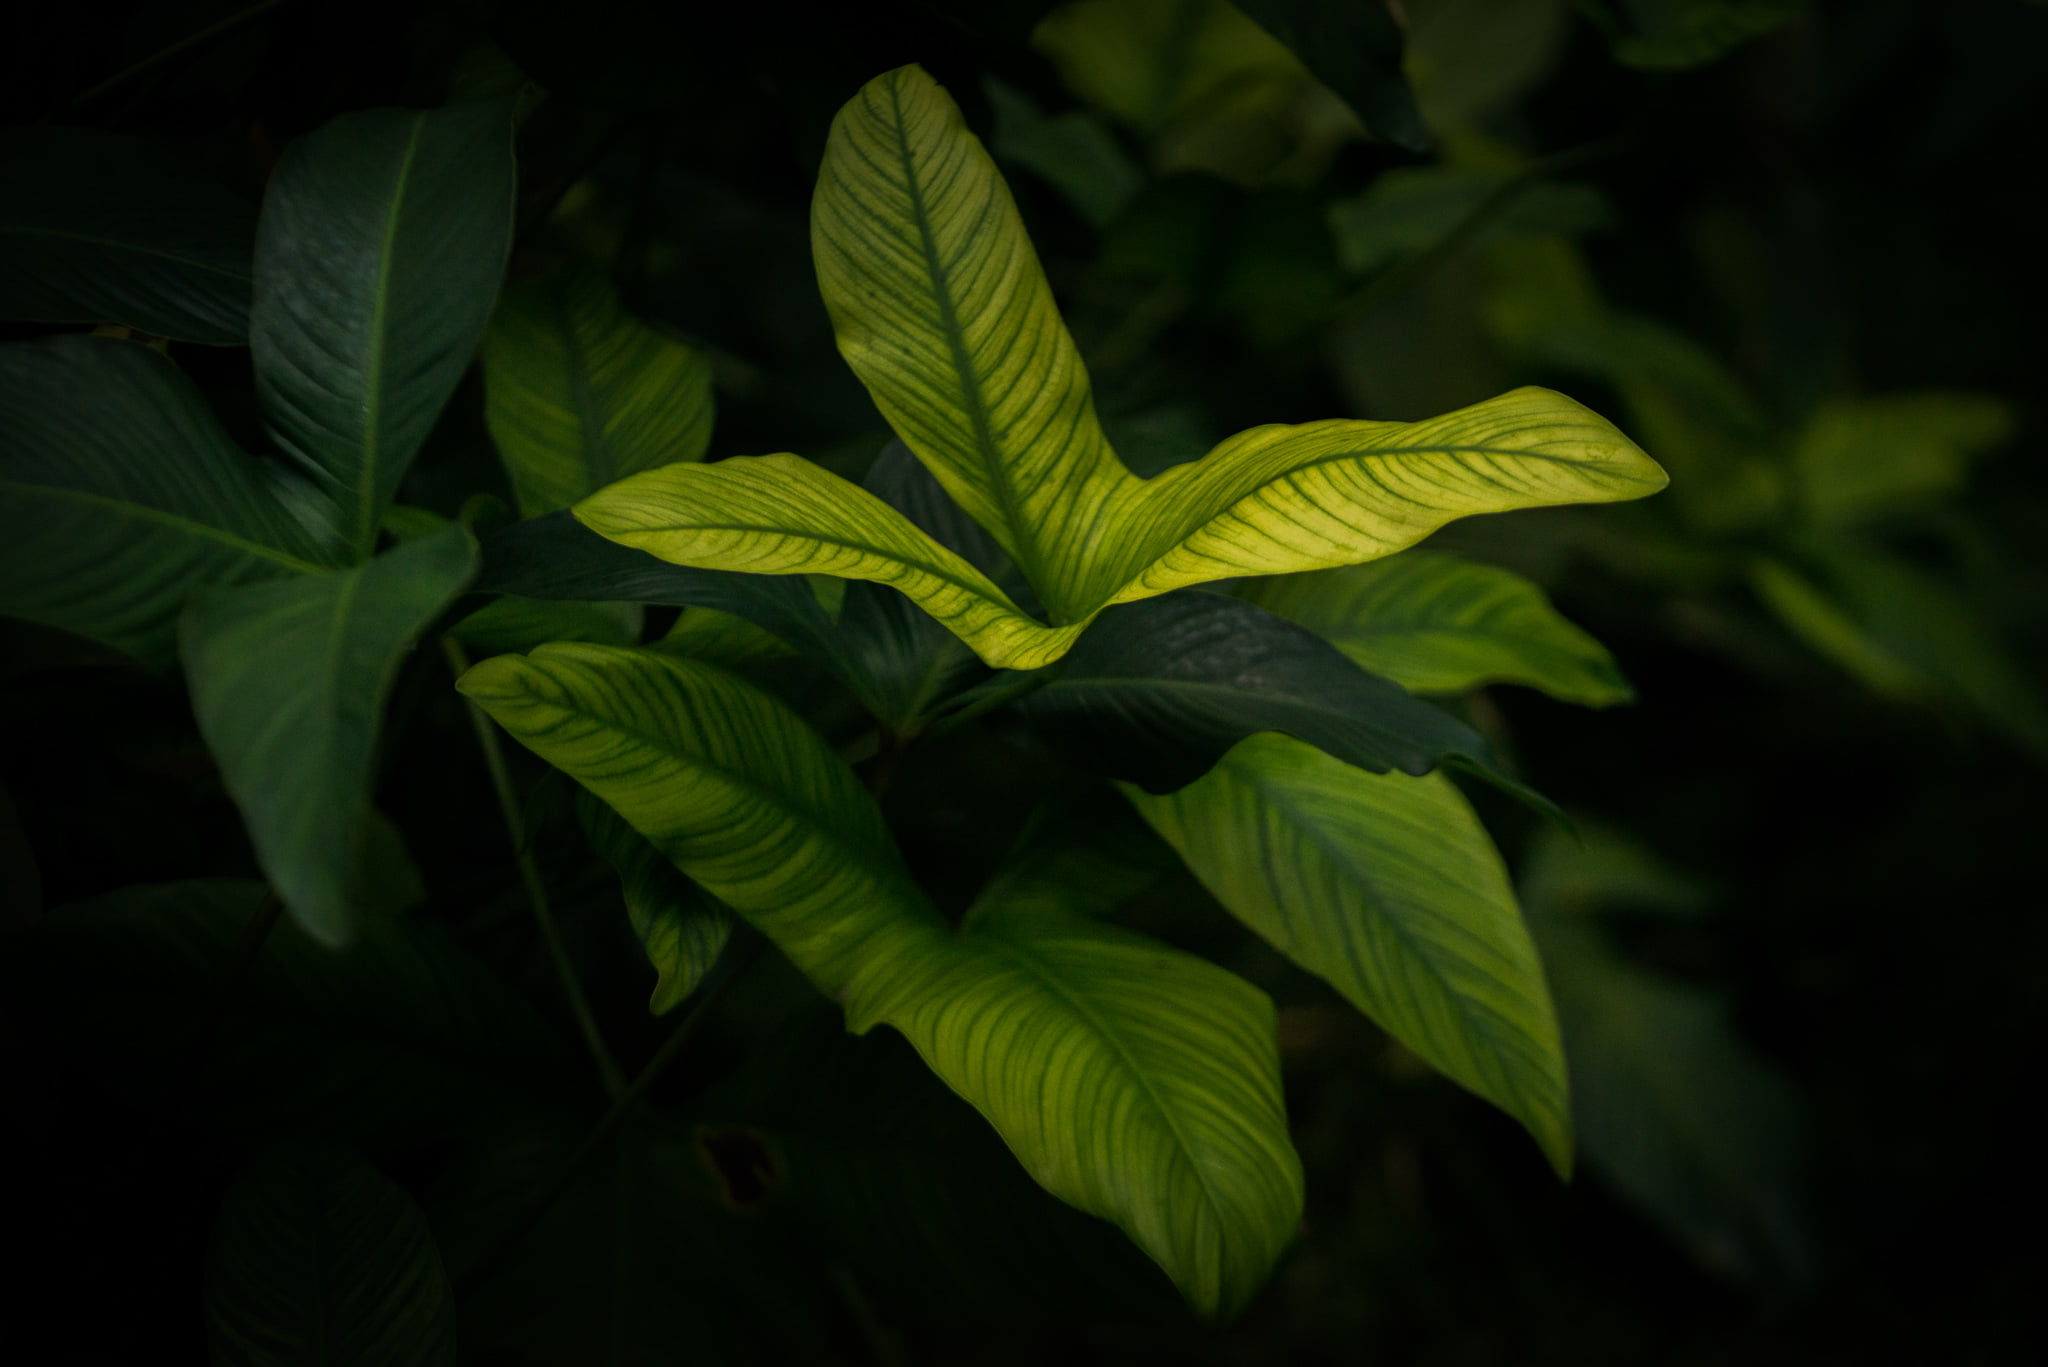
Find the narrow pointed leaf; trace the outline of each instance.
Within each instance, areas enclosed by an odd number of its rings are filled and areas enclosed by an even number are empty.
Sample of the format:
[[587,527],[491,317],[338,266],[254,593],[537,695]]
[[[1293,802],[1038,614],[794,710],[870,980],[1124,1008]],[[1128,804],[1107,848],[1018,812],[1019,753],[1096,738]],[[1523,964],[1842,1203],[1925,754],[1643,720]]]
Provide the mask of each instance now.
[[1274,574],[1360,563],[1403,550],[1455,518],[1561,504],[1620,501],[1653,494],[1666,484],[1664,472],[1614,426],[1564,395],[1538,388],[1525,388],[1441,417],[1411,424],[1343,420],[1254,428],[1228,439],[1200,460],[1170,469],[1142,484],[1116,512],[1117,525],[1129,529],[1111,602],[1131,601],[1186,586],[1242,575]]
[[873,802],[844,763],[794,714],[739,680],[710,667],[646,652],[563,644],[476,665],[460,685],[520,740],[593,791],[690,876],[768,935],[814,983],[845,1006],[851,1028],[896,1025],[943,1078],[989,1118],[1028,1170],[1058,1196],[1119,1223],[1205,1313],[1230,1313],[1257,1287],[1298,1217],[1300,1180],[1281,1114],[1271,1005],[1256,990],[1215,968],[1139,938],[1061,915],[984,908],[969,933],[952,931],[910,879]]
[[455,1296],[426,1219],[409,1195],[357,1156],[341,1150],[293,1146],[263,1154],[230,1188],[215,1227],[206,1265],[205,1305],[212,1360],[218,1367],[298,1367],[311,1363],[350,1367],[452,1367],[456,1360]]
[[1048,628],[1026,615],[983,573],[873,494],[792,455],[732,458],[712,465],[671,465],[613,484],[575,506],[576,518],[605,537],[678,565],[762,574],[825,574],[886,584],[910,597],[995,667],[1030,668],[1057,657],[1078,633],[1078,627]]
[[1634,693],[1604,646],[1558,613],[1540,587],[1509,571],[1430,552],[1412,551],[1370,564],[1248,581],[1239,589],[1240,596],[1323,637],[1363,667],[1417,693],[1453,694],[1495,682],[1525,684],[1565,701],[1600,707],[1632,700]]
[[710,438],[713,414],[709,367],[701,353],[629,314],[605,276],[591,270],[574,270],[505,289],[482,343],[487,423],[512,480],[521,513],[528,517],[562,508],[629,474],[674,462],[701,460]]
[[383,509],[469,364],[491,313],[509,252],[513,209],[512,102],[506,99],[430,111],[376,110],[343,116],[288,148],[266,194],[257,240],[251,338],[258,393],[273,440],[331,495],[359,558],[370,554]]
[[348,884],[370,797],[380,713],[403,658],[421,632],[453,602],[475,572],[476,547],[466,526],[453,525],[352,569],[271,584],[211,591],[193,600],[180,623],[180,641],[197,721],[249,829],[259,863],[295,918],[313,935],[331,944],[346,943],[355,928]]
[[41,124],[0,134],[0,181],[8,190],[0,215],[0,318],[47,323],[108,323],[125,325],[158,337],[219,346],[247,346],[257,206],[195,172],[153,141],[84,129]]
[[1006,185],[949,95],[918,67],[904,67],[873,80],[840,112],[832,127],[812,208],[812,238],[819,282],[842,352],[898,435],[1017,563],[1057,622],[1075,622],[1100,601],[1090,590],[1089,556],[1103,530],[1098,514],[1112,495],[1136,482],[1111,452],[1096,416],[1085,369],[1062,320]]
[[313,572],[328,563],[310,537],[271,499],[260,464],[237,449],[191,382],[175,364],[149,347],[105,338],[69,336],[0,347],[0,612],[80,633],[164,666],[173,659],[177,615],[196,588]]
[[1465,800],[1444,776],[1370,775],[1285,736],[1259,735],[1242,742],[1203,779],[1165,798],[1124,791],[1221,903],[1296,962],[1325,979],[1361,1010],[1448,1076],[1508,1112],[1527,1128],[1560,1173],[1571,1168],[1571,1138],[1565,1065],[1555,1016],[1540,964],[1497,852]]
[[1169,792],[1199,778],[1237,742],[1257,732],[1284,732],[1370,772],[1427,773],[1453,754],[1490,766],[1491,755],[1484,738],[1456,718],[1363,670],[1318,636],[1242,600],[1207,593],[1183,592],[1105,611],[1064,660],[1054,681],[1023,698],[1017,710],[1072,763],[1091,772],[1134,782],[1152,793]]
[[577,815],[590,841],[619,876],[629,918],[658,977],[649,1005],[654,1014],[666,1014],[687,999],[713,966],[729,940],[733,929],[732,913],[705,894],[611,808],[584,790],[578,793]]

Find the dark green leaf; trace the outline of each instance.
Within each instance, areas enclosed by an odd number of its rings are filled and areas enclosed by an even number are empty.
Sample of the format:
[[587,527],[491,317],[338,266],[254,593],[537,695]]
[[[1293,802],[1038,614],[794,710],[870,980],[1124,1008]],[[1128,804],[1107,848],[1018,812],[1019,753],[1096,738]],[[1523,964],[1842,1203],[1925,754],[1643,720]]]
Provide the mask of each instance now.
[[1454,755],[1488,768],[1492,757],[1483,737],[1448,714],[1363,670],[1324,640],[1249,603],[1205,592],[1182,592],[1109,610],[1084,634],[1053,681],[1022,699],[1017,710],[1070,761],[1089,771],[1137,783],[1151,793],[1170,792],[1198,778],[1237,741],[1260,731],[1292,734],[1353,765],[1375,772],[1427,773]]
[[257,207],[185,165],[169,149],[148,140],[78,128],[38,125],[0,133],[0,181],[8,190],[0,212],[0,318],[47,323],[114,323],[175,340],[222,346],[247,346]]
[[207,1261],[205,1299],[212,1360],[218,1367],[450,1367],[456,1362],[455,1298],[426,1219],[408,1195],[360,1158],[341,1150],[296,1147],[267,1152],[232,1185],[216,1223]]
[[1664,71],[1683,70],[1713,62],[1745,43],[1783,25],[1805,8],[1806,0],[1614,0],[1579,0],[1579,6],[1608,33],[1616,59],[1628,66]]
[[315,936],[331,944],[345,943],[353,929],[349,884],[370,796],[382,707],[401,662],[421,632],[454,601],[476,570],[476,546],[468,528],[457,523],[353,569],[272,584],[211,591],[192,600],[180,624],[180,637],[195,715],[248,826],[259,862],[293,915]]
[[376,110],[343,116],[288,148],[267,191],[257,241],[251,337],[258,393],[273,440],[330,494],[359,559],[371,553],[382,512],[476,351],[499,291],[513,228],[512,102],[501,100],[428,111]]
[[1333,4],[1333,0],[1237,0],[1238,8],[1285,45],[1324,83],[1347,103],[1371,132],[1410,151],[1423,151],[1429,146],[1429,137],[1402,72],[1402,35],[1386,5],[1365,1]]
[[311,572],[332,563],[305,530],[284,514],[270,494],[263,467],[236,448],[192,384],[173,362],[146,346],[111,339],[70,336],[0,347],[0,612],[87,635],[161,666],[174,659],[176,617],[196,588]]
[[618,874],[629,919],[658,978],[648,1006],[656,1014],[666,1014],[687,999],[714,965],[732,935],[732,913],[689,880],[623,818],[584,789],[578,789],[577,815],[592,844]]

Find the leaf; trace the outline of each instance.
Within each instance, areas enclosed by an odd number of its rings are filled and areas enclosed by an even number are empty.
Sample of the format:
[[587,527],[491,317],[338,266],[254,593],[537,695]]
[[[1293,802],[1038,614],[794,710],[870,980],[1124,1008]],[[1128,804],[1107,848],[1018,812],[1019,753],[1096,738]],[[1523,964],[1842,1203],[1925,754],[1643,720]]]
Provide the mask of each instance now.
[[581,269],[506,287],[493,316],[482,347],[487,423],[510,475],[523,517],[558,510],[627,475],[672,462],[701,460],[710,438],[713,416],[710,369],[702,354],[628,313],[609,282],[595,270]]
[[1240,742],[1206,777],[1170,796],[1148,796],[1127,786],[1126,795],[1225,907],[1453,1080],[1500,1107],[1528,1128],[1560,1175],[1570,1172],[1572,1147],[1564,1056],[1543,972],[1498,854],[1468,804],[1444,776],[1370,775],[1287,736],[1259,735]]
[[351,945],[335,951],[286,918],[272,929],[226,1004],[212,1045],[196,1063],[189,1056],[204,1018],[214,1009],[266,893],[260,883],[224,879],[132,886],[93,901],[60,907],[7,938],[0,959],[0,1006],[22,1038],[118,1095],[153,1098],[170,1078],[181,1078],[182,1101],[212,1127],[252,1141],[314,1132],[377,1147],[442,1143],[483,1132],[540,1103],[574,1104],[587,1094],[588,1072],[528,1003],[425,919],[367,915]]
[[1378,4],[1335,4],[1325,0],[1236,0],[1237,7],[1291,50],[1352,109],[1372,132],[1411,152],[1425,151],[1431,141],[1402,72],[1402,34],[1388,8]]
[[945,1080],[989,1117],[1031,1174],[1062,1199],[1118,1222],[1206,1314],[1232,1314],[1263,1279],[1300,1214],[1300,1177],[1281,1111],[1272,1007],[1260,992],[1219,969],[1131,935],[1069,916],[983,906],[968,933],[953,932],[910,879],[874,804],[842,761],[793,713],[720,670],[648,652],[559,644],[478,664],[459,684],[521,741],[607,802],[689,876],[764,932],[823,991],[845,1006],[851,1029],[895,1024]]
[[0,348],[0,612],[80,633],[164,667],[174,658],[176,616],[194,589],[316,571],[328,564],[322,551],[270,498],[260,465],[237,449],[178,366],[148,347],[105,338],[65,336]]
[[425,1217],[407,1194],[353,1153],[309,1147],[270,1151],[261,1157],[231,1186],[215,1226],[206,1264],[205,1301],[212,1361],[220,1367],[294,1367],[315,1362],[336,1367],[453,1364],[457,1361],[454,1294]]
[[1783,25],[1805,8],[1805,0],[1619,0],[1625,21],[1611,15],[1612,5],[1594,0],[1580,0],[1581,8],[1591,13],[1608,33],[1616,59],[1624,65],[1655,71],[1677,71],[1708,64],[1730,53],[1738,47]]
[[1375,273],[1440,246],[1497,196],[1513,194],[1468,241],[1473,247],[1518,237],[1574,236],[1612,225],[1613,211],[1596,188],[1582,183],[1537,182],[1516,190],[1518,179],[1509,173],[1458,167],[1395,169],[1377,176],[1364,193],[1332,204],[1327,214],[1343,268],[1358,275]]
[[1198,779],[1237,742],[1257,732],[1284,732],[1372,772],[1427,773],[1453,754],[1490,766],[1490,750],[1481,736],[1445,712],[1362,670],[1319,637],[1242,600],[1206,593],[1184,592],[1109,610],[1063,661],[1056,678],[1018,703],[1018,712],[1070,762],[1087,771],[1132,781],[1153,793],[1170,792]]
[[1618,906],[1696,906],[1700,896],[1641,850],[1616,837],[1590,829],[1584,850],[1556,831],[1542,835],[1523,878],[1523,895],[1554,991],[1572,1073],[1574,1125],[1587,1163],[1715,1270],[1762,1282],[1802,1282],[1810,1274],[1812,1253],[1799,1198],[1804,1110],[1789,1083],[1742,1044],[1716,994],[1664,980],[1619,955],[1593,921],[1596,912]]
[[1494,682],[1532,686],[1563,700],[1597,708],[1632,700],[1635,694],[1604,647],[1557,612],[1540,587],[1508,571],[1431,552],[1411,551],[1370,564],[1248,581],[1238,591],[1245,599],[1328,640],[1362,667],[1417,693],[1456,694]]
[[513,222],[512,101],[500,100],[427,111],[375,110],[339,117],[287,148],[269,184],[257,238],[251,337],[257,392],[272,440],[331,496],[358,560],[371,554],[381,513],[466,369],[490,317],[509,251]]
[[993,152],[1003,161],[1029,169],[1049,182],[1087,223],[1100,230],[1116,220],[1144,186],[1144,176],[1097,114],[1078,110],[1048,117],[1025,92],[991,76],[984,84],[997,120]]
[[211,591],[192,600],[180,624],[180,640],[198,725],[249,828],[259,863],[294,917],[315,937],[338,946],[356,929],[346,890],[370,795],[381,710],[405,654],[421,632],[455,600],[476,570],[476,546],[466,526],[458,525],[399,547],[357,568],[273,584]]
[[1990,396],[1937,391],[1829,401],[1816,410],[1797,440],[1792,456],[1806,513],[1822,525],[1842,526],[1924,508],[1929,501],[1960,491],[1973,458],[2008,441],[2017,423],[2011,404]]
[[732,913],[703,893],[614,811],[585,790],[578,791],[577,815],[592,844],[619,876],[629,918],[658,977],[649,1006],[654,1015],[666,1014],[688,998],[716,962],[733,932]]
[[9,187],[5,208],[0,210],[0,318],[47,323],[113,323],[159,337],[218,346],[248,345],[256,207],[190,168],[154,141],[84,129],[41,124],[0,133],[0,183]]
[[871,493],[792,455],[732,458],[709,466],[670,465],[609,486],[575,506],[576,518],[605,537],[677,565],[766,575],[825,574],[886,584],[908,595],[993,666],[1029,668],[1056,657],[1078,633],[1078,628],[1047,628],[1023,613],[988,577]]
[[640,638],[644,613],[640,603],[533,599],[507,594],[470,614],[448,630],[450,634],[477,655],[522,652],[552,640],[575,640],[617,645],[635,644]]

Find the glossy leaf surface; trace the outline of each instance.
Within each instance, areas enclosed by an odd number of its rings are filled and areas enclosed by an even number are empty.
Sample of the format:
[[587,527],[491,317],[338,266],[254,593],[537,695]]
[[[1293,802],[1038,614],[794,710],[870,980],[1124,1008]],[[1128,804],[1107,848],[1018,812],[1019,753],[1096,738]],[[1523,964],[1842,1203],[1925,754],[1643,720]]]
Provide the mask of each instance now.
[[261,464],[237,449],[194,386],[174,363],[146,346],[105,338],[66,336],[0,348],[0,612],[84,634],[161,666],[173,659],[177,615],[194,589],[316,571],[328,563],[312,539],[272,499]]
[[666,1014],[687,999],[714,965],[734,930],[732,914],[704,893],[612,809],[583,789],[578,795],[577,816],[593,845],[618,874],[628,917],[658,978],[648,1006],[656,1014]]
[[454,1294],[426,1219],[408,1194],[357,1156],[341,1150],[293,1147],[263,1154],[231,1187],[215,1226],[206,1266],[205,1302],[212,1361],[220,1367],[294,1367],[315,1362],[344,1367],[452,1367],[457,1360]]
[[483,340],[482,357],[486,394],[485,418],[512,480],[522,515],[530,517],[562,508],[629,474],[672,462],[701,460],[710,438],[713,416],[710,368],[701,353],[628,313],[608,280],[596,271],[574,270],[506,287]]
[[512,103],[506,99],[433,111],[375,110],[342,116],[292,145],[281,160],[267,190],[257,240],[251,338],[258,394],[272,438],[340,507],[345,538],[360,558],[370,554],[381,514],[473,356],[492,311],[509,251],[513,209]]
[[48,323],[114,323],[160,337],[219,346],[247,345],[257,206],[197,174],[153,141],[85,129],[41,124],[0,134],[0,183],[8,187],[0,215],[0,318]]
[[1370,564],[1250,581],[1240,588],[1240,596],[1323,637],[1363,667],[1418,693],[1455,694],[1490,683],[1516,683],[1535,687],[1561,700],[1599,707],[1632,700],[1633,691],[1604,647],[1557,612],[1539,586],[1508,571],[1431,552],[1412,551]]
[[1298,1218],[1301,1182],[1281,1112],[1271,1003],[1224,971],[1139,937],[1044,908],[981,907],[966,932],[951,929],[910,879],[872,801],[840,759],[790,711],[720,670],[652,653],[565,644],[477,665],[460,685],[518,738],[602,798],[686,873],[766,933],[819,988],[840,1002],[857,1032],[885,1022],[899,1029],[943,1078],[988,1117],[1034,1177],[1063,1199],[1119,1223],[1205,1313],[1231,1313],[1256,1289]]
[[1057,678],[1023,698],[1017,710],[1071,762],[1088,771],[1134,782],[1152,793],[1169,792],[1197,779],[1238,741],[1258,732],[1284,732],[1370,772],[1427,773],[1453,754],[1490,765],[1489,747],[1478,733],[1441,710],[1360,668],[1319,637],[1243,600],[1199,592],[1183,592],[1106,611],[1061,664]]
[[466,526],[452,525],[428,537],[402,545],[357,568],[283,582],[208,592],[190,603],[180,624],[180,642],[198,724],[248,827],[260,865],[301,925],[326,943],[343,944],[353,932],[350,873],[370,796],[381,708],[404,657],[420,633],[454,601],[476,571],[476,546]]
[[1449,1077],[1507,1111],[1528,1129],[1560,1173],[1570,1171],[1572,1147],[1564,1056],[1543,972],[1498,854],[1464,797],[1442,776],[1371,775],[1288,737],[1260,735],[1239,743],[1205,778],[1167,797],[1125,791],[1223,905]]

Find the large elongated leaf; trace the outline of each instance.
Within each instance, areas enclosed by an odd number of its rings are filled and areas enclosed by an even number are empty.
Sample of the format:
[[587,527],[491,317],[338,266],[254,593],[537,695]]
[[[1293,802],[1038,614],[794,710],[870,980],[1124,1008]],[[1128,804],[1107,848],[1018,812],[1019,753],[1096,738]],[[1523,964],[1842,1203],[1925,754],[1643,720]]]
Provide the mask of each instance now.
[[0,1004],[13,1030],[68,1068],[128,1096],[155,1097],[168,1078],[181,1077],[179,1103],[217,1128],[254,1141],[313,1132],[380,1147],[444,1143],[484,1133],[513,1113],[583,1100],[590,1084],[587,1070],[527,1001],[448,939],[430,919],[393,915],[366,917],[354,943],[338,952],[287,920],[272,929],[232,995],[212,1045],[195,1067],[189,1053],[203,1019],[218,1000],[266,894],[261,884],[233,879],[132,886],[91,902],[58,908],[10,935],[0,959]]
[[1435,553],[1412,551],[1370,564],[1249,581],[1240,596],[1325,638],[1362,666],[1419,693],[1457,693],[1495,682],[1527,684],[1565,701],[1598,707],[1631,700],[1633,692],[1604,646],[1558,614],[1540,588],[1512,572]]
[[694,885],[612,809],[585,790],[578,794],[577,815],[594,847],[618,874],[629,919],[658,978],[648,1006],[656,1014],[666,1014],[687,999],[714,965],[734,930],[732,914]]
[[348,884],[370,794],[380,713],[403,656],[421,632],[454,601],[476,571],[476,546],[466,526],[453,525],[352,569],[279,583],[208,592],[192,601],[180,623],[180,638],[196,718],[246,823],[259,861],[288,908],[309,932],[331,944],[345,943],[353,930]]
[[1499,1106],[1526,1126],[1560,1173],[1571,1168],[1571,1137],[1565,1065],[1555,1016],[1538,959],[1498,854],[1468,804],[1444,776],[1369,775],[1288,737],[1260,734],[1240,743],[1205,778],[1167,797],[1125,791],[1223,905],[1299,964],[1329,981],[1351,1002],[1446,1075]]
[[315,1362],[336,1367],[451,1367],[457,1361],[454,1295],[426,1219],[406,1193],[358,1157],[337,1149],[289,1148],[262,1155],[231,1187],[216,1224],[206,1266],[206,1311],[213,1361],[219,1367],[296,1367]]
[[273,440],[325,488],[340,508],[346,538],[361,558],[372,551],[381,513],[469,363],[489,319],[510,247],[513,203],[512,102],[503,99],[428,111],[376,110],[341,117],[294,144],[281,159],[266,195],[257,239],[251,337],[258,393]]
[[1169,792],[1195,780],[1241,739],[1261,731],[1285,732],[1370,772],[1427,773],[1453,754],[1490,765],[1490,751],[1483,737],[1450,715],[1363,670],[1318,636],[1242,600],[1201,592],[1184,592],[1106,611],[1062,663],[1055,680],[1025,697],[1018,710],[1073,763],[1091,772],[1136,782],[1150,793]]
[[11,130],[0,136],[0,183],[8,187],[0,215],[0,318],[50,323],[116,323],[177,340],[224,346],[247,345],[257,207],[178,163],[158,145],[143,139],[47,124]]
[[148,347],[112,339],[69,336],[0,347],[0,612],[79,632],[163,666],[174,654],[176,616],[195,588],[315,571],[326,565],[321,551],[269,496],[261,466],[238,450],[178,366]]
[[1043,905],[982,907],[969,931],[954,933],[910,881],[876,808],[846,766],[796,716],[735,678],[707,666],[641,651],[565,644],[477,665],[460,684],[518,738],[604,799],[688,874],[765,932],[820,988],[841,1002],[857,1032],[885,1022],[899,1028],[940,1075],[990,1119],[1029,1171],[1055,1195],[1119,1223],[1205,1313],[1231,1313],[1257,1288],[1299,1216],[1300,1178],[1281,1111],[1271,1005],[1259,992],[1209,964]]
[[678,565],[776,575],[815,573],[882,583],[903,591],[996,667],[1031,668],[1057,657],[1078,633],[1078,627],[1048,628],[1026,615],[985,574],[929,536],[910,519],[867,491],[792,455],[732,458],[710,466],[670,465],[614,484],[575,506],[576,518],[606,537]]
[[506,288],[482,344],[487,423],[509,472],[522,514],[529,517],[565,507],[624,476],[670,462],[701,460],[710,439],[713,412],[709,367],[701,353],[629,314],[608,281],[598,272],[576,270]]

